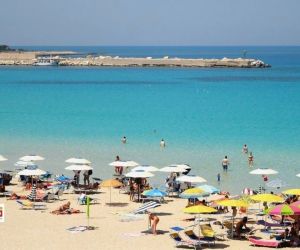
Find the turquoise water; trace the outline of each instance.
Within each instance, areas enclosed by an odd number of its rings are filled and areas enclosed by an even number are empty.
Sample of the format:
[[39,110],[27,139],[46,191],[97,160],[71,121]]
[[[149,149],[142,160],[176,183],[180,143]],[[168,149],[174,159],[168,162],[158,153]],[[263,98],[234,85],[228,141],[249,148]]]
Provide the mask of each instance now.
[[[151,164],[159,167],[173,163],[189,163],[193,169],[193,173],[203,176],[212,184],[216,184],[216,176],[219,171],[222,175],[221,187],[232,191],[247,186],[257,187],[261,182],[261,177],[248,175],[247,157],[241,153],[242,145],[247,143],[255,158],[255,167],[270,167],[279,171],[279,176],[292,186],[299,185],[299,178],[294,176],[299,173],[300,123],[300,47],[249,47],[247,56],[261,59],[272,65],[271,69],[194,69],[172,68],[116,68],[26,67],[0,67],[0,153],[10,159],[0,165],[1,169],[14,169],[13,164],[20,156],[31,153],[43,155],[47,159],[40,164],[42,169],[49,169],[57,173],[69,174],[63,170],[66,165],[63,161],[72,156],[80,156],[88,158],[94,163],[95,175],[105,178],[110,177],[114,170],[107,165],[118,155],[123,159],[132,159],[143,164]],[[126,56],[150,56],[157,57],[165,55],[187,57],[238,57],[243,48],[234,47],[74,47],[77,51]],[[226,154],[231,162],[230,171],[223,175],[220,162]],[[165,175],[158,174],[153,181],[157,186]],[[163,137],[168,145],[164,150],[158,146]],[[124,135],[129,139],[126,145],[121,144],[120,139]]]

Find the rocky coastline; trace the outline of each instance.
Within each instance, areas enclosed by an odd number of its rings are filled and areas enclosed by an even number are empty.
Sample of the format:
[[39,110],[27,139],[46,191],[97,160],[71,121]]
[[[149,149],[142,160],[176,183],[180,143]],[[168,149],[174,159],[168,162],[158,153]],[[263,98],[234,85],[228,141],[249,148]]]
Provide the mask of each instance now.
[[48,52],[40,51],[38,52],[0,52],[0,65],[4,65],[11,66],[15,65],[22,66],[30,66],[34,65],[42,58],[51,58],[51,60],[55,61],[58,66],[79,66],[102,67],[201,67],[210,67],[245,68],[261,68],[269,67],[271,66],[258,59],[236,58],[210,59],[205,59],[201,58],[197,59],[177,58],[171,58],[167,57],[159,58],[153,58],[149,57],[145,58],[128,58],[105,56],[94,56],[78,57],[75,52],[66,51],[62,52]]

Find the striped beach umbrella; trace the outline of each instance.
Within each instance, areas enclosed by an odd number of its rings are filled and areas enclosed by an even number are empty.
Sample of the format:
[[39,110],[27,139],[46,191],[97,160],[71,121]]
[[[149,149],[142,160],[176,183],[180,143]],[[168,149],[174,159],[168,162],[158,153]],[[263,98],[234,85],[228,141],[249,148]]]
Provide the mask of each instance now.
[[36,189],[36,185],[33,185],[31,191],[31,192],[28,196],[27,198],[32,201],[34,201],[36,199],[37,193]]

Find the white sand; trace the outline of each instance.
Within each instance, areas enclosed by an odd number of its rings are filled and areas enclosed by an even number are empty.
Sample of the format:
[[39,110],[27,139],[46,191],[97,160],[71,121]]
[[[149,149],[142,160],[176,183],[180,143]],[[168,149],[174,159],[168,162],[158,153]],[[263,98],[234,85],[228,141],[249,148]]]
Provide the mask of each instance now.
[[[1,250],[12,249],[70,249],[74,250],[79,249],[150,249],[175,249],[175,245],[168,232],[155,236],[151,234],[143,235],[139,234],[148,229],[148,218],[146,214],[144,220],[125,222],[119,221],[120,217],[117,213],[126,213],[142,205],[134,202],[129,202],[129,195],[119,194],[119,190],[114,189],[112,193],[112,201],[116,202],[125,203],[125,207],[112,207],[105,204],[109,199],[109,193],[107,189],[101,189],[101,194],[91,195],[98,198],[100,203],[91,206],[91,212],[90,225],[98,227],[96,230],[76,233],[71,233],[65,229],[75,226],[87,225],[86,213],[67,215],[54,215],[49,212],[69,200],[71,201],[71,207],[78,209],[85,212],[86,206],[77,204],[77,197],[80,195],[69,194],[65,194],[61,197],[62,201],[56,201],[52,203],[47,203],[47,211],[33,210],[21,210],[19,205],[14,201],[4,198],[0,198],[0,204],[4,202],[6,213],[5,222],[0,224],[0,228]],[[170,231],[170,227],[175,226],[188,227],[193,222],[185,222],[181,220],[192,216],[183,213],[182,210],[186,204],[186,200],[171,198],[167,198],[168,203],[161,206],[155,209],[160,219],[158,226],[158,230]],[[247,240],[226,240],[224,241],[217,241],[214,249],[254,249]],[[8,186],[8,190],[14,190],[20,192],[21,186]],[[219,232],[226,232],[218,226],[213,225],[214,229]],[[126,234],[131,234],[134,236],[126,236]],[[213,217],[216,215],[211,215],[208,217]],[[258,248],[261,249],[269,249],[267,248]]]

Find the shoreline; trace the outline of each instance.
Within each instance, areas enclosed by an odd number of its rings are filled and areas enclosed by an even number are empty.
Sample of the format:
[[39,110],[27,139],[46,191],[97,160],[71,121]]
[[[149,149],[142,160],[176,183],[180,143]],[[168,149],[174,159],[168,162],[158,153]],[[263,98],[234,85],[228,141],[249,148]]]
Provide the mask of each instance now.
[[[51,60],[58,66],[80,66],[103,67],[180,67],[203,68],[265,68],[271,66],[258,59],[235,58],[209,59],[197,58],[199,59],[177,58],[170,58],[166,56],[162,58],[158,58],[146,57],[146,58],[110,56],[94,56],[88,55],[85,57],[76,57],[77,52],[67,51],[38,51],[34,52],[0,52],[0,65],[13,66],[17,65],[20,66],[33,66],[40,60]],[[69,57],[72,55],[75,57]]]

